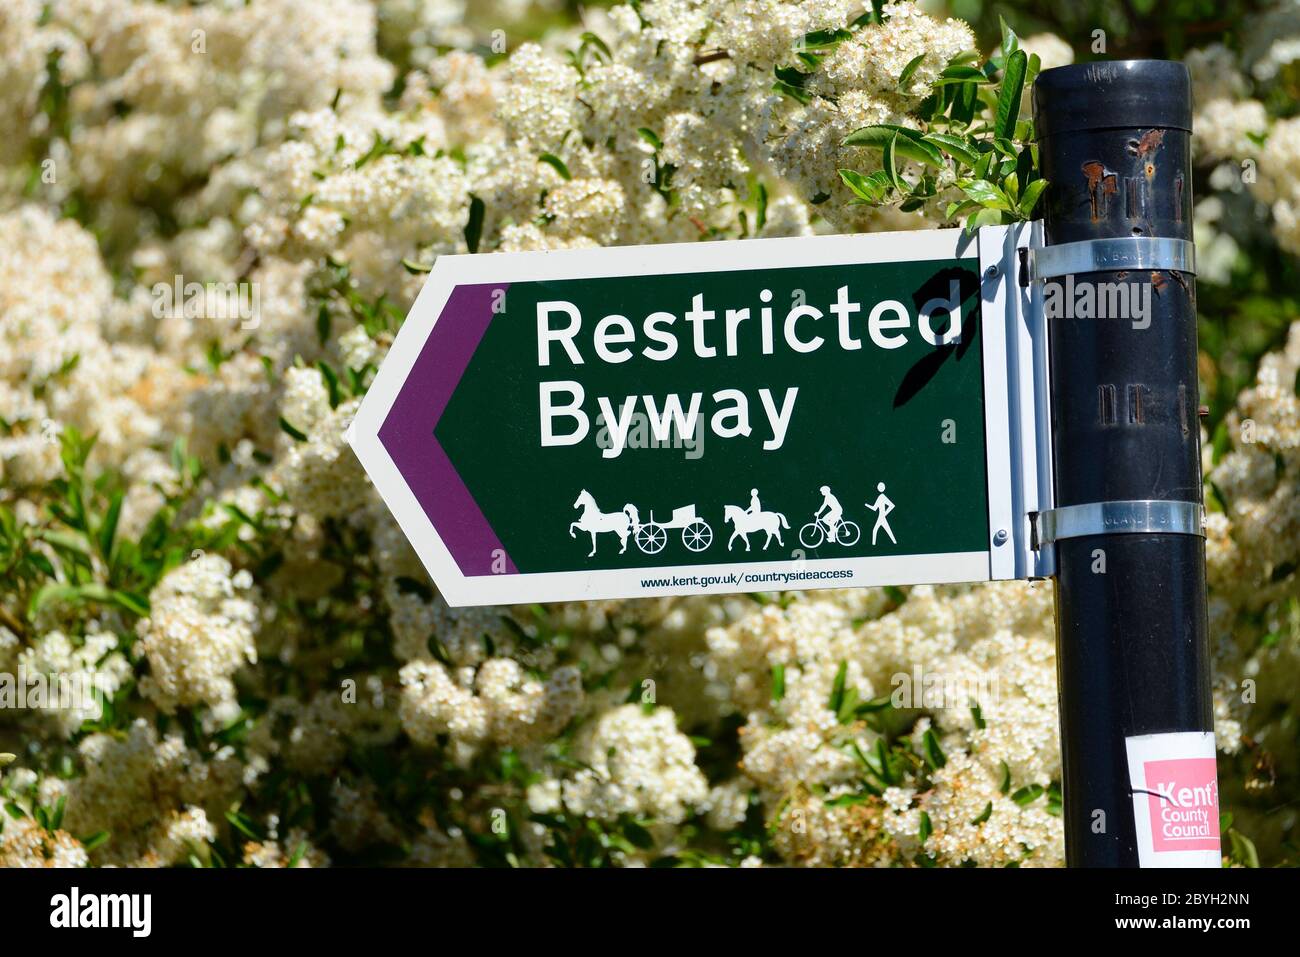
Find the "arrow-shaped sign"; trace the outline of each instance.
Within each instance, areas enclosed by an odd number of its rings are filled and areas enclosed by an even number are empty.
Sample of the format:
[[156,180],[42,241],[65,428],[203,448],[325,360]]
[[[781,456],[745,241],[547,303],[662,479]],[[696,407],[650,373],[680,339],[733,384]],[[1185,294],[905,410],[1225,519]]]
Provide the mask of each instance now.
[[1007,287],[980,263],[1010,248],[1004,229],[976,238],[941,231],[439,258],[356,417],[349,437],[360,459],[451,605],[982,580],[1026,574],[1020,522],[1013,522],[1009,451],[1019,441],[1009,396]]

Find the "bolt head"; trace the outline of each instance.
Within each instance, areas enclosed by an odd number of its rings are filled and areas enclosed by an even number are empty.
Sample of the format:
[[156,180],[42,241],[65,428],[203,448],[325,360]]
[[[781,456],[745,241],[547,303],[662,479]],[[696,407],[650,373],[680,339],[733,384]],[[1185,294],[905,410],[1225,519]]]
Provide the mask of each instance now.
[[994,543],[997,545],[1001,545],[1005,544],[1009,537],[1006,529],[999,529],[994,536]]

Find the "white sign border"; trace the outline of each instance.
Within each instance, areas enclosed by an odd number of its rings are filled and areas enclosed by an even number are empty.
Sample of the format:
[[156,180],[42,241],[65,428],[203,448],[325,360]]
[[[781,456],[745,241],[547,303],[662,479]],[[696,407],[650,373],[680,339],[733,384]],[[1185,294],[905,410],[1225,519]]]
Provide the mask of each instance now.
[[[989,227],[977,237],[952,229],[532,252],[439,256],[345,436],[450,607],[777,590],[971,582],[1027,576],[1020,563],[1003,560],[1012,548],[990,541],[987,551],[903,556],[870,556],[833,560],[733,561],[712,565],[668,566],[547,573],[521,573],[466,577],[461,571],[379,438],[379,431],[456,285],[539,281],[564,277],[604,278],[972,258],[983,274],[987,257],[995,254],[1008,276],[1019,236],[1009,236],[1007,227]],[[980,307],[984,365],[986,475],[991,537],[995,536],[1008,509],[1006,480],[1011,414],[1007,362],[989,364],[989,348],[1006,350],[1006,299],[985,289]],[[792,575],[843,572],[849,577],[793,580],[787,585],[768,588],[689,585],[643,586],[643,580],[699,579],[777,573]]]

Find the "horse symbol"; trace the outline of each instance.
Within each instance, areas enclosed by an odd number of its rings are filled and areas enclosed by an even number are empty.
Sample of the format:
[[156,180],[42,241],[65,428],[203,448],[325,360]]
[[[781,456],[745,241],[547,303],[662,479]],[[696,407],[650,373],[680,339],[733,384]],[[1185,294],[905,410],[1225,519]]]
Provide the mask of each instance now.
[[623,554],[626,550],[629,534],[634,525],[632,506],[627,504],[622,511],[611,513],[602,513],[593,497],[587,490],[582,489],[572,507],[583,510],[580,518],[569,526],[570,538],[576,538],[576,531],[583,531],[591,534],[592,550],[587,557],[593,557],[596,552],[596,533],[607,532],[617,533],[621,545],[619,554]]
[[751,512],[739,506],[727,505],[724,509],[724,523],[729,522],[733,524],[734,530],[728,541],[728,550],[731,550],[734,541],[738,536],[744,541],[746,551],[750,551],[749,533],[761,531],[766,533],[767,537],[762,547],[766,551],[774,536],[779,546],[784,545],[779,530],[791,528],[783,513],[761,511]]

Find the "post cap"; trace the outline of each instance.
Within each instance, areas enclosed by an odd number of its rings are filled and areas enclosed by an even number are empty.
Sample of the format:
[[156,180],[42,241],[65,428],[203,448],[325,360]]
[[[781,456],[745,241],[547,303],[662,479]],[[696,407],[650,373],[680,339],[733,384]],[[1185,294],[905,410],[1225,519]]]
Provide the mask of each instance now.
[[1064,66],[1042,71],[1032,88],[1036,135],[1039,140],[1055,134],[1088,130],[1124,128],[1154,128],[1192,130],[1192,114],[1190,75],[1184,63],[1163,60],[1119,60]]

